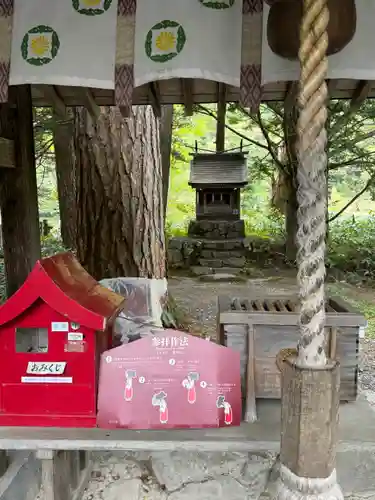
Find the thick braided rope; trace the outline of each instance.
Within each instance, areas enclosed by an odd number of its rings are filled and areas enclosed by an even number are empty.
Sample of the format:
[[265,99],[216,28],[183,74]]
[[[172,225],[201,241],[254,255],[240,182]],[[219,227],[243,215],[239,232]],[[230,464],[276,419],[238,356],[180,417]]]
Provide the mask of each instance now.
[[327,73],[328,63],[326,54],[328,46],[328,35],[327,30],[329,18],[327,0],[303,0],[304,10],[301,28],[301,43],[299,55],[301,69],[299,99],[300,112],[297,126],[299,143],[298,148],[299,161],[297,177],[298,183],[298,201],[299,205],[297,241],[298,249],[298,281],[300,289],[300,324],[301,336],[298,346],[298,363],[307,366],[321,366],[326,364],[324,330],[325,320],[324,297],[325,263],[326,205],[326,169],[327,157],[325,152],[327,137],[325,126],[327,117],[327,104],[328,92],[325,80]]

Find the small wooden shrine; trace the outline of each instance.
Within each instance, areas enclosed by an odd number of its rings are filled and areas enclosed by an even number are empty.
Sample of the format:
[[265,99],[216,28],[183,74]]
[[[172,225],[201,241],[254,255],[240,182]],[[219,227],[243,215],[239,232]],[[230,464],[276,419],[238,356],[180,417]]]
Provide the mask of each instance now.
[[191,162],[189,185],[196,190],[196,220],[206,219],[223,220],[236,220],[240,218],[240,189],[247,184],[247,170],[245,154],[241,152],[229,153],[195,153]]

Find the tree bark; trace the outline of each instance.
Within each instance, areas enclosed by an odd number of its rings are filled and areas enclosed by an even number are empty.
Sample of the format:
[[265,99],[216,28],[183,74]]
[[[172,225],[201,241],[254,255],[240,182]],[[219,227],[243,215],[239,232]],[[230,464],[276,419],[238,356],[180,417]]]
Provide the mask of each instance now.
[[[285,252],[286,258],[290,261],[295,261],[297,252],[296,239],[297,230],[298,226],[297,215],[298,206],[296,189],[295,184],[295,180],[292,175],[279,171],[277,176],[272,183],[272,198],[271,202],[272,206],[285,216],[285,231],[286,235],[285,246]],[[293,168],[285,168],[286,171],[293,172]]]
[[56,168],[57,185],[60,219],[60,228],[61,236],[64,246],[69,249],[75,250],[76,242],[76,198],[74,154],[73,143],[73,115],[72,110],[68,110],[64,118],[56,116],[54,116],[55,123],[53,133],[55,154]]
[[298,227],[297,212],[298,208],[297,193],[295,185],[293,178],[288,177],[287,182],[287,189],[288,195],[286,200],[285,223],[286,240],[285,243],[285,254],[287,259],[293,263],[296,259],[297,250],[296,239],[297,231]]
[[31,90],[29,84],[10,88],[10,102],[0,106],[0,136],[14,141],[15,158],[16,168],[0,168],[0,198],[5,269],[8,297],[16,292],[26,279],[41,254],[36,174],[34,145],[32,107],[31,96]]
[[75,109],[75,145],[77,204],[77,256],[85,268],[97,279],[108,277],[125,276],[153,278],[165,278],[165,251],[163,209],[162,179],[159,140],[159,126],[150,107],[140,106],[133,109],[129,118],[124,119],[117,108],[104,107],[98,120],[94,124],[86,109],[80,108]]
[[171,152],[173,125],[173,105],[164,105],[162,108],[162,114],[160,122],[160,143],[161,157],[162,169],[163,191],[163,198],[164,220],[165,222],[167,208],[169,188],[170,176]]

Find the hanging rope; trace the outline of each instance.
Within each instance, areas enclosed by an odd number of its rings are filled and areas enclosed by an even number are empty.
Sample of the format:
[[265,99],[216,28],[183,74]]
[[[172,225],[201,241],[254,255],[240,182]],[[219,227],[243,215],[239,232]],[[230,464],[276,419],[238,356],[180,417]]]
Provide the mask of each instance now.
[[298,281],[300,289],[300,324],[301,336],[298,346],[298,363],[305,366],[321,366],[326,364],[324,329],[325,322],[324,293],[325,267],[326,201],[326,170],[327,158],[325,150],[327,139],[326,127],[328,90],[325,82],[328,65],[326,54],[328,46],[328,35],[327,30],[329,18],[327,0],[303,0],[304,11],[301,28],[301,45],[299,55],[301,69],[299,99],[300,111],[297,126],[299,142],[298,148],[299,164],[297,171],[298,189],[297,196],[299,205],[297,241],[298,249]]

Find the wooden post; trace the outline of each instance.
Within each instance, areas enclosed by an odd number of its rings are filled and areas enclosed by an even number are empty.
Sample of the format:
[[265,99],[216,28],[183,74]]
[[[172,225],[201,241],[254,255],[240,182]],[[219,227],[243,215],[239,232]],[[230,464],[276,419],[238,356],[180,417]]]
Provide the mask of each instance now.
[[216,152],[223,152],[225,149],[225,127],[226,105],[226,85],[221,83],[218,86],[218,94],[217,117],[216,143]]
[[65,115],[58,115],[54,112],[54,127],[53,131],[55,155],[58,198],[60,218],[61,234],[62,241],[66,248],[74,250],[76,247],[76,233],[77,229],[76,218],[76,208],[75,203],[76,199],[75,180],[75,168],[73,158],[73,115],[71,109],[65,108]]
[[162,169],[163,199],[164,219],[166,218],[168,199],[170,176],[171,152],[173,128],[173,105],[164,105],[161,110],[162,112],[160,120],[160,127],[159,132],[160,142],[160,146]]
[[15,159],[15,168],[0,168],[0,207],[1,211],[4,255],[8,297],[12,294],[22,285],[35,263],[40,257],[40,240],[37,189],[34,146],[31,90],[29,84],[16,87],[9,87],[9,103],[0,106],[0,136],[14,141]]

